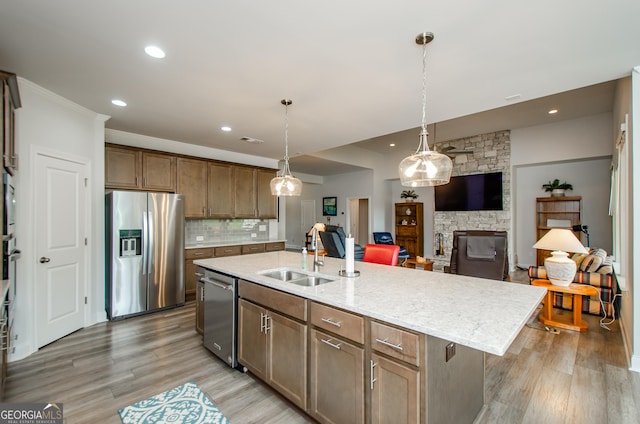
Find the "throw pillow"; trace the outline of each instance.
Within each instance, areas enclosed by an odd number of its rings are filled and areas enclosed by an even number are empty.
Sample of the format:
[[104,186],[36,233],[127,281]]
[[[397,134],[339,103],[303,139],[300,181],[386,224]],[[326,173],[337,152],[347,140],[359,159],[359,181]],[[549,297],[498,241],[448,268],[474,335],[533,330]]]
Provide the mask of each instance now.
[[606,251],[603,249],[596,249],[594,252],[586,256],[582,261],[580,265],[580,270],[584,272],[596,272],[603,262],[607,255]]

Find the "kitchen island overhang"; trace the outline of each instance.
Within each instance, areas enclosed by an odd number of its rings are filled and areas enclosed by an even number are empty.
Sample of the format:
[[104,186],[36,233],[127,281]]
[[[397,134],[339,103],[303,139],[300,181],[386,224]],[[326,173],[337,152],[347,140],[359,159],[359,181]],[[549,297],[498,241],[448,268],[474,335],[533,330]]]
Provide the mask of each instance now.
[[339,271],[346,264],[343,259],[327,258],[318,275],[332,278],[333,282],[310,287],[302,286],[261,275],[264,271],[282,268],[300,269],[300,253],[280,251],[252,255],[196,260],[195,264],[258,284],[386,322],[424,334],[450,341],[474,349],[501,356],[505,353],[544,297],[546,290],[542,288],[521,284],[434,272],[421,272],[411,269],[360,262],[355,264],[360,276],[355,278],[339,277]]

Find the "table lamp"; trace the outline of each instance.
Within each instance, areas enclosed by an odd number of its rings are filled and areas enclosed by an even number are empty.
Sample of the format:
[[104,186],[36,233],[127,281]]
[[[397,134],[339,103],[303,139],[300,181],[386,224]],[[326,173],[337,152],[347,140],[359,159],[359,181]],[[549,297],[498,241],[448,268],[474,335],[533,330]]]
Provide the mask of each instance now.
[[325,224],[320,222],[316,222],[309,232],[308,233],[308,234],[313,236],[314,234],[314,229],[315,231],[315,237],[312,237],[312,240],[310,250],[314,251],[317,249],[319,249],[318,244],[322,242],[321,241],[319,233],[320,231],[324,231],[327,229],[326,228]]
[[589,253],[571,230],[567,229],[553,228],[534,244],[533,248],[537,249],[552,250],[551,257],[546,258],[544,264],[548,279],[555,285],[562,286],[569,286],[573,281],[577,268],[576,262],[569,258],[567,252],[582,253]]

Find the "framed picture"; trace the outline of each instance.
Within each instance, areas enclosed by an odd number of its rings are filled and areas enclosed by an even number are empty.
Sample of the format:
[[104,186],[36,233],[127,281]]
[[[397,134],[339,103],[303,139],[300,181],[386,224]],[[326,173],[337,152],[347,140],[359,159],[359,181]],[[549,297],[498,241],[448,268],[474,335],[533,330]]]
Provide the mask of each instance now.
[[323,216],[337,216],[337,197],[323,197]]

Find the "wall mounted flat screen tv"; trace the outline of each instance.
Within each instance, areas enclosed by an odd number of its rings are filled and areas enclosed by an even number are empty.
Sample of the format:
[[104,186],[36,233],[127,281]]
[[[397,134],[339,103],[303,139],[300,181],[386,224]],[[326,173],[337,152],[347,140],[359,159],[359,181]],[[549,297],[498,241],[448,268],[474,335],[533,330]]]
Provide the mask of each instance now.
[[451,177],[449,184],[439,186],[435,186],[435,211],[463,211],[486,210],[503,210],[502,172],[494,172],[496,173],[477,174]]

